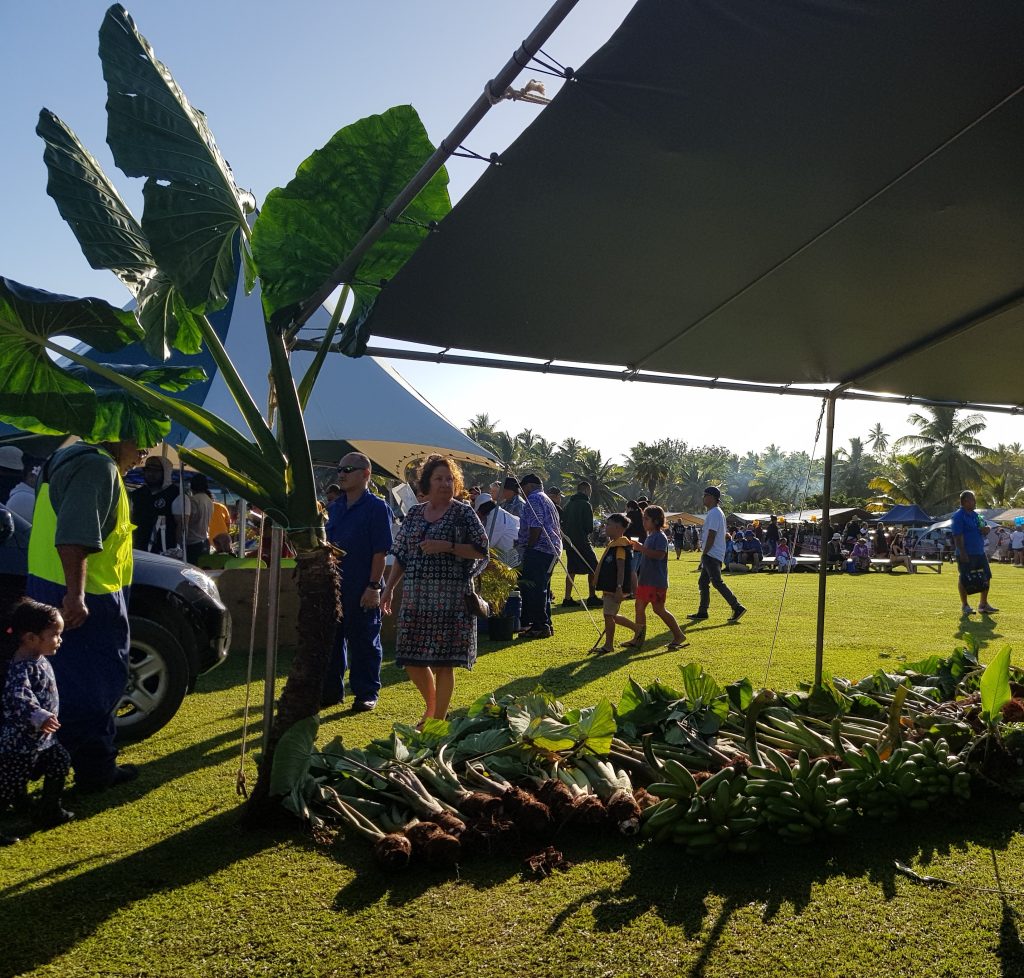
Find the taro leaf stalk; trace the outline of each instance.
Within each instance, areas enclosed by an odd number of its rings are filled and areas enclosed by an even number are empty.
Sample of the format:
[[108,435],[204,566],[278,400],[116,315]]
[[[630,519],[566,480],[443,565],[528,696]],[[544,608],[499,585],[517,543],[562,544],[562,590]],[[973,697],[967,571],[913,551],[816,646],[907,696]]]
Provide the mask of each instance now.
[[[96,376],[126,392],[147,410],[178,422],[227,459],[227,465],[203,450],[179,449],[183,460],[264,511],[283,527],[297,554],[298,642],[249,805],[249,816],[259,819],[267,812],[275,747],[287,729],[319,712],[322,682],[340,608],[338,564],[318,506],[303,411],[341,318],[344,302],[339,303],[318,356],[298,384],[292,374],[287,326],[296,307],[322,285],[328,271],[347,255],[434,150],[411,106],[399,106],[344,128],[300,166],[293,181],[271,194],[250,232],[254,200],[238,188],[201,111],[194,108],[122,6],[109,8],[100,30],[100,57],[107,86],[108,142],[116,165],[129,176],[145,178],[143,216],[137,221],[98,164],[62,121],[44,109],[36,130],[46,143],[47,188],[93,267],[112,270],[136,299],[136,314],[125,314],[103,303],[41,293],[10,283],[0,297],[0,362],[13,365],[0,398],[0,415],[32,430],[81,433],[80,417],[95,428],[98,394],[82,379]],[[249,429],[242,433],[202,407],[172,398],[77,351],[61,351],[80,371],[76,377],[47,358],[57,335],[70,335],[106,353],[141,338],[155,359],[167,358],[171,348],[193,353],[206,344]],[[227,304],[237,279],[236,254],[248,289],[260,278],[276,425],[264,418],[206,316]],[[368,252],[348,284],[358,312],[371,302],[382,280],[394,275],[449,207],[446,171],[439,171],[402,217]]]

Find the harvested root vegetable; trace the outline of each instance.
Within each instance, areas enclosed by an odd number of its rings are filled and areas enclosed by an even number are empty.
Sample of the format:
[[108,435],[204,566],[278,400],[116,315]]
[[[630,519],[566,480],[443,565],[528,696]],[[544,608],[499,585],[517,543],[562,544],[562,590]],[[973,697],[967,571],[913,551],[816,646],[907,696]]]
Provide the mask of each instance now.
[[524,873],[535,879],[543,879],[549,877],[555,870],[566,871],[573,865],[565,858],[563,853],[551,846],[549,846],[540,852],[530,856],[524,860]]
[[494,819],[480,819],[469,823],[460,839],[463,850],[467,855],[492,855],[505,852],[510,844],[518,840],[518,834],[515,823],[506,818],[496,818]]
[[634,798],[641,811],[654,806],[659,800],[649,793],[645,787],[639,787],[634,790]]
[[411,844],[414,855],[434,868],[451,868],[458,864],[461,854],[461,846],[458,839],[446,832],[438,825],[432,822],[420,822],[408,829],[406,834]]
[[576,799],[572,807],[570,817],[574,824],[591,827],[604,827],[607,823],[607,813],[604,803],[595,795],[587,795]]
[[631,836],[638,834],[640,827],[641,810],[634,797],[624,790],[618,790],[610,797],[606,804],[608,816],[616,828],[622,835]]
[[543,782],[537,790],[537,798],[561,817],[565,816],[574,804],[575,797],[569,787],[561,781],[556,779],[550,779]]
[[550,833],[552,826],[551,812],[548,807],[527,792],[519,788],[511,787],[502,798],[504,809],[507,815],[514,820],[524,835],[531,836],[544,836]]
[[442,812],[431,817],[430,822],[437,825],[449,834],[458,837],[466,830],[466,823],[458,817],[447,812]]
[[397,871],[407,867],[412,856],[413,850],[410,840],[402,835],[392,833],[384,836],[375,843],[373,849],[374,856],[378,864],[384,869],[390,871]]
[[478,791],[474,791],[461,801],[458,807],[463,814],[470,818],[488,818],[497,817],[502,811],[502,799],[493,795]]

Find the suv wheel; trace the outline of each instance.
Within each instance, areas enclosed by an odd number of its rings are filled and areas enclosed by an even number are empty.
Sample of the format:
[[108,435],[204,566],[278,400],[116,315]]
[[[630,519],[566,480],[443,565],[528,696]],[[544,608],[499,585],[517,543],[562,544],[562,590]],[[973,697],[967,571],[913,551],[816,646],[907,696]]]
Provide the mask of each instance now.
[[189,680],[188,658],[180,642],[170,631],[150,620],[132,616],[130,622],[129,675],[124,694],[116,712],[117,741],[122,742],[138,740],[150,736],[168,723],[178,710],[187,691]]

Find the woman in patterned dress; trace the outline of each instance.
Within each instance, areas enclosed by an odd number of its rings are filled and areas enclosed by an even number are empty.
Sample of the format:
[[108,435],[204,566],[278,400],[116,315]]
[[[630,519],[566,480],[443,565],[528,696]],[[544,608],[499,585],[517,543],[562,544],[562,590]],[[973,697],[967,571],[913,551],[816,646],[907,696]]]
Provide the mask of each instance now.
[[461,471],[454,459],[432,454],[418,472],[417,487],[426,500],[409,511],[391,548],[395,558],[380,602],[383,613],[390,614],[394,588],[404,578],[402,598],[397,621],[396,664],[404,667],[425,701],[423,722],[430,717],[444,719],[454,691],[454,667],[472,668],[476,658],[477,620],[466,608],[465,596],[472,588],[472,578],[488,548],[486,533],[472,507],[455,499],[463,490]]

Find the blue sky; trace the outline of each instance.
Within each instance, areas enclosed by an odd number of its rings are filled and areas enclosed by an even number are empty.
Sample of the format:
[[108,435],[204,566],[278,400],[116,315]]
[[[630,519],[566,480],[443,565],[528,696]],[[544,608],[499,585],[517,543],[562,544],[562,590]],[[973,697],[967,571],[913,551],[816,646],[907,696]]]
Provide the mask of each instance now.
[[[270,189],[287,183],[299,163],[344,125],[398,103],[416,106],[435,145],[445,136],[548,8],[547,0],[500,3],[468,0],[311,0],[289,4],[256,0],[138,0],[125,6],[195,106],[203,109],[238,182],[262,200]],[[110,273],[90,270],[45,189],[42,143],[33,132],[40,107],[48,107],[63,119],[98,158],[137,215],[141,214],[141,181],[127,180],[114,166],[105,143],[105,89],[97,53],[97,32],[108,4],[91,0],[38,0],[33,4],[0,3],[0,130],[4,133],[0,167],[6,197],[0,242],[0,275],[52,291],[126,301],[126,293]],[[617,383],[395,361],[395,367],[457,425],[483,411],[514,432],[526,426],[549,438],[577,437],[607,455],[620,456],[635,442],[673,436],[694,444],[717,443],[741,452],[775,443],[788,450],[811,450],[820,405],[812,399],[634,386],[632,416],[609,419],[603,404],[619,400]],[[544,49],[564,64],[578,66],[608,38],[631,6],[630,0],[582,0]],[[521,103],[502,103],[490,112],[468,144],[483,155],[504,149],[541,109]],[[906,433],[908,408],[840,403],[837,412],[837,444],[880,421],[889,433]],[[449,166],[452,201],[457,201],[479,176],[481,163],[456,158]],[[1024,440],[1024,428],[1019,420],[989,414],[986,442]],[[553,91],[558,81],[536,74]],[[535,74],[525,70],[517,87]]]

